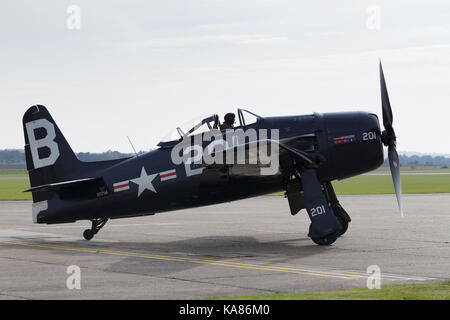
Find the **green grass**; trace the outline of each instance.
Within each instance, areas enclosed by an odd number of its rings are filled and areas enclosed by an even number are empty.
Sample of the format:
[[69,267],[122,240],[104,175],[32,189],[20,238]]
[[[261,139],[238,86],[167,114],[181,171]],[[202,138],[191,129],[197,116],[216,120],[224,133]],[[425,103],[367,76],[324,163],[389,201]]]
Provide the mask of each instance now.
[[28,173],[27,170],[17,169],[0,169],[0,177],[28,177]]
[[[433,166],[423,166],[421,167],[401,167],[401,173],[450,173],[450,168],[444,168]],[[387,167],[381,167],[370,173],[389,173],[390,175],[390,169]]]
[[[391,176],[390,175],[380,176],[362,175],[339,181],[334,181],[333,184],[336,194],[341,195],[377,194],[394,194],[395,192]],[[444,193],[450,193],[450,175],[401,175],[402,187],[402,193],[405,194]],[[271,195],[284,195],[284,192],[278,192]]]
[[[391,176],[372,176],[362,175],[340,181],[333,182],[333,185],[337,194],[388,194],[395,193]],[[402,187],[402,193],[450,193],[450,175],[401,175]]]
[[0,200],[32,200],[31,193],[26,193],[22,192],[30,187],[28,178],[24,180],[0,180]]
[[[411,172],[430,172],[443,173],[447,172],[448,173],[450,172],[450,168],[443,168],[440,166],[401,166],[400,169],[402,173]],[[377,173],[384,172],[389,173],[390,171],[389,167],[387,166],[381,166],[372,172]]]
[[207,300],[226,300],[230,299],[243,300],[450,300],[450,281],[436,282],[406,284],[381,286],[381,289],[374,289],[370,290],[366,288],[347,289],[339,290],[311,292],[299,293],[282,293],[263,295],[246,295],[234,297],[215,297]]

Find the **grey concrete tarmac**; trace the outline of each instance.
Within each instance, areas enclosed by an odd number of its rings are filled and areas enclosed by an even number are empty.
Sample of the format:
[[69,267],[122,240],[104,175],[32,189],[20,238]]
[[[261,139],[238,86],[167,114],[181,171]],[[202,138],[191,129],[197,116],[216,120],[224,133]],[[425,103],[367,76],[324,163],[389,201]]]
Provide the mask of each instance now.
[[[60,225],[36,225],[31,222],[31,201],[0,202],[0,299],[182,299],[284,292],[297,292],[359,287],[366,287],[368,280],[367,268],[373,264],[381,269],[381,286],[407,282],[439,281],[450,278],[450,194],[431,194],[427,195],[404,195],[405,218],[400,218],[394,195],[340,196],[341,203],[353,219],[346,234],[329,247],[316,246],[307,236],[309,221],[305,210],[294,216],[290,215],[287,200],[278,196],[266,196],[213,206],[166,213],[150,216],[109,221],[92,241],[84,241],[81,233],[90,225],[86,221]],[[71,274],[66,273],[70,265],[80,266],[80,289],[68,290],[67,281]]]

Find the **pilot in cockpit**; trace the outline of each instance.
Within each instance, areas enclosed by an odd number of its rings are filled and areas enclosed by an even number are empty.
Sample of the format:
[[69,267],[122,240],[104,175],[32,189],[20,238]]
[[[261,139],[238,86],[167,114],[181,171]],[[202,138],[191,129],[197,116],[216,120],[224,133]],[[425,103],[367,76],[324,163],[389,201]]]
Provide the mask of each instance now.
[[221,130],[230,129],[234,127],[235,119],[235,114],[231,113],[227,113],[224,117],[224,121],[223,123],[220,127]]

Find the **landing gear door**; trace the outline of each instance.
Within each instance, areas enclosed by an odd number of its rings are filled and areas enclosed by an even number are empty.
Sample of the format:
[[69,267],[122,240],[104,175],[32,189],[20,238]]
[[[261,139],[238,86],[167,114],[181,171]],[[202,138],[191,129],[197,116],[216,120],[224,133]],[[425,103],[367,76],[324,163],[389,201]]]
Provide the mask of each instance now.
[[306,207],[303,195],[303,190],[300,182],[296,181],[288,184],[287,187],[286,196],[287,196],[290,209],[292,215],[296,215],[301,209],[305,209]]

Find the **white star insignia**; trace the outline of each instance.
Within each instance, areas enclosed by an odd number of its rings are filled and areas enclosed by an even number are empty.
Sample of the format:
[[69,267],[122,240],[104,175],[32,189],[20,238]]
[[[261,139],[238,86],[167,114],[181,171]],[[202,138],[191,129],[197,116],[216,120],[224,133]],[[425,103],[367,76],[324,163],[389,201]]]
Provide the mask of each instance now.
[[157,193],[152,183],[152,182],[158,174],[154,174],[148,175],[144,167],[142,167],[141,173],[140,177],[129,181],[138,185],[138,193],[137,197],[139,197],[146,189],[151,191]]

